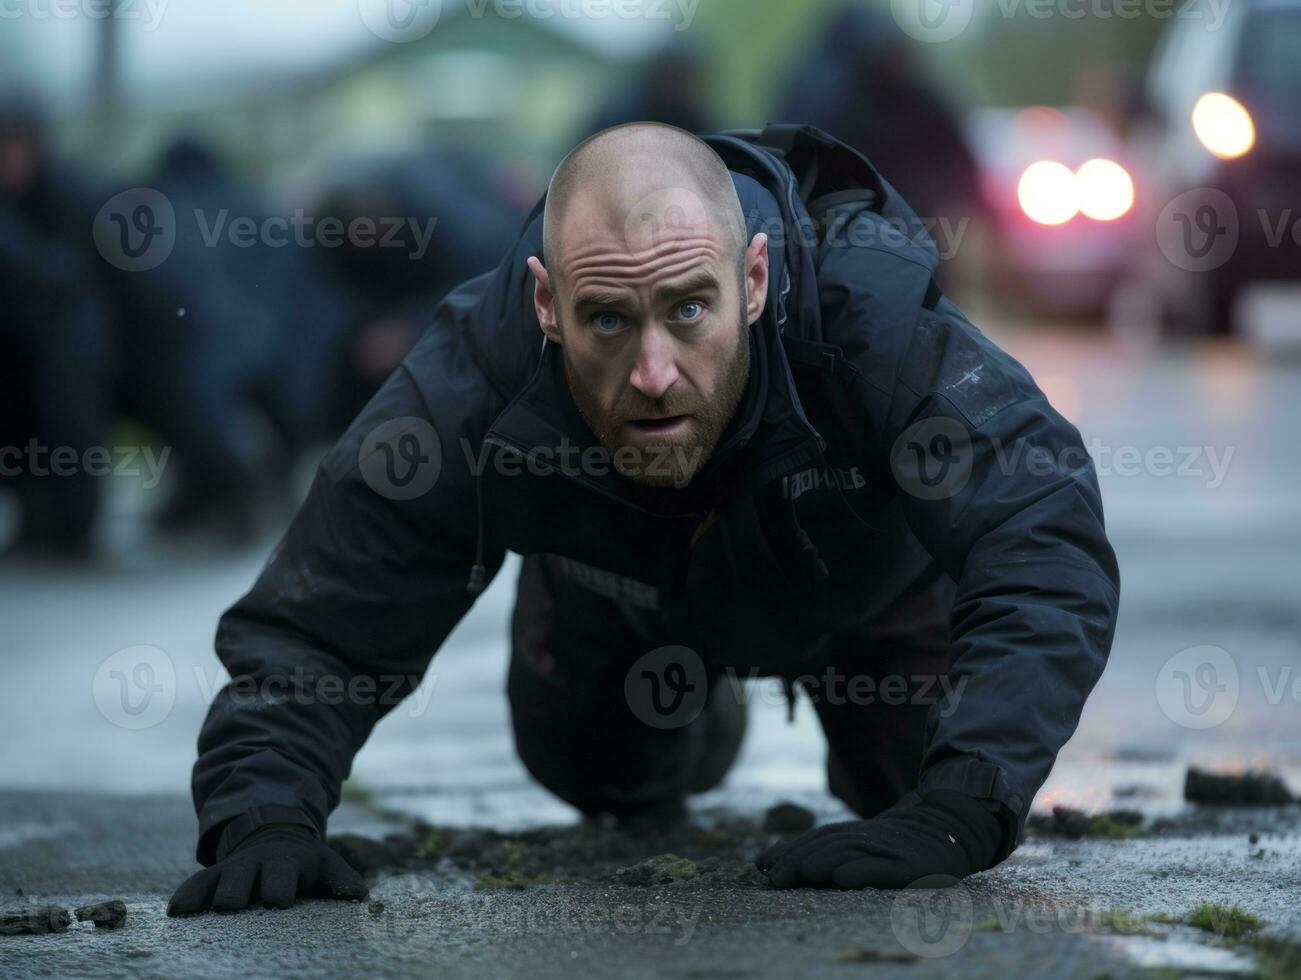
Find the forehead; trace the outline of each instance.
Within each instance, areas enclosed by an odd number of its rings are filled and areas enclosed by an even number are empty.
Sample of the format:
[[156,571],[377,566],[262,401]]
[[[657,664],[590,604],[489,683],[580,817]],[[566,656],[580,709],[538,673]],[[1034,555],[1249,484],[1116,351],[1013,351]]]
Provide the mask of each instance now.
[[610,273],[632,276],[670,269],[680,263],[711,266],[721,261],[727,249],[718,225],[697,193],[684,188],[670,187],[644,194],[630,201],[607,197],[576,198],[562,221],[558,242],[560,254],[553,257],[564,279],[603,267]]

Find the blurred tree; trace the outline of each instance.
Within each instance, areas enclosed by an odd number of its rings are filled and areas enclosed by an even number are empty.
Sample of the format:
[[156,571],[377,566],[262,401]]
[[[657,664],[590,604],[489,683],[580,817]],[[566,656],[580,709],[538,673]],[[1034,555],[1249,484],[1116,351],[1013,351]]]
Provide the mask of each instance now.
[[[944,83],[960,93],[968,105],[1066,104],[1071,101],[1078,78],[1100,65],[1134,78],[1141,75],[1160,30],[1169,22],[1169,17],[1067,16],[1055,11],[1050,17],[1038,16],[1041,6],[1001,3],[979,0],[973,24],[956,39],[936,44],[916,43],[916,55]],[[840,0],[804,0],[799,5],[780,0],[704,0],[689,30],[714,63],[712,99],[724,127],[761,126],[775,106],[781,84],[797,61],[806,53]],[[860,0],[865,7],[873,7],[890,16],[890,0]],[[1075,0],[1063,0],[1069,12],[1093,8]]]

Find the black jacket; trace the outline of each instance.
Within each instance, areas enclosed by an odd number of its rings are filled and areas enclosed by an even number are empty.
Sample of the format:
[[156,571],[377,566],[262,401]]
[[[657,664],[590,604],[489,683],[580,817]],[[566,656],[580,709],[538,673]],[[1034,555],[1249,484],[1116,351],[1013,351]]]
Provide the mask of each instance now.
[[[951,678],[962,685],[959,704],[934,708],[921,780],[999,802],[1008,823],[1005,855],[1107,660],[1118,606],[1118,570],[1104,530],[1098,484],[1077,430],[1053,409],[1023,367],[985,338],[931,283],[937,255],[907,208],[861,157],[815,130],[786,130],[784,156],[728,134],[708,138],[732,170],[751,233],[769,232],[771,269],[768,309],[751,331],[752,375],[738,412],[706,467],[686,491],[645,489],[615,473],[576,466],[563,449],[596,444],[568,394],[558,350],[541,338],[525,258],[541,252],[541,204],[497,270],[463,284],[440,304],[431,328],[322,463],[308,498],[251,591],[222,616],[215,646],[235,683],[217,697],[200,736],[192,786],[200,818],[199,860],[210,864],[222,826],[233,820],[230,836],[268,819],[296,818],[323,830],[354,757],[381,716],[418,682],[435,651],[474,601],[466,580],[491,579],[509,551],[558,554],[603,571],[656,626],[658,642],[689,645],[711,666],[791,673],[822,634],[868,620],[910,591],[946,575],[954,581]],[[320,697],[321,676],[361,696]]]

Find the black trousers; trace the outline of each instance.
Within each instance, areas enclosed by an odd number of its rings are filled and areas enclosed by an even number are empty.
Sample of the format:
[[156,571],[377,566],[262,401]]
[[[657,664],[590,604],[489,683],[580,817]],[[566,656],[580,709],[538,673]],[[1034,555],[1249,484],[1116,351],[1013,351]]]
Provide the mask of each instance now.
[[[707,695],[703,709],[688,723],[664,728],[647,722],[626,694],[629,672],[646,654],[676,640],[655,635],[651,618],[566,576],[554,557],[536,555],[523,558],[512,622],[512,653],[507,686],[517,750],[528,771],[545,787],[586,814],[610,813],[623,819],[678,806],[687,794],[719,783],[738,752],[745,707],[735,693],[737,681],[720,673],[706,674]],[[859,814],[870,818],[917,786],[928,717],[949,667],[947,610],[952,587],[943,580],[913,593],[868,627],[825,637],[817,652],[787,678],[813,702],[829,745],[826,762],[829,790]]]

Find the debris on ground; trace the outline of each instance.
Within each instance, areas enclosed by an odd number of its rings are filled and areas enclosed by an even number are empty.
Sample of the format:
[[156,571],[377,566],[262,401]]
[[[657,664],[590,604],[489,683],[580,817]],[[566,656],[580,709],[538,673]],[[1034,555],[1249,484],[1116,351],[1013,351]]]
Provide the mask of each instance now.
[[437,830],[430,830],[425,839],[421,844],[417,852],[419,857],[427,859],[437,859],[447,847],[447,838]]
[[1058,806],[1053,808],[1051,815],[1033,814],[1027,822],[1028,828],[1040,834],[1065,837],[1071,839],[1091,838],[1112,839],[1125,839],[1144,835],[1144,818],[1141,812],[1134,810],[1118,809],[1091,815],[1079,810]]
[[1295,802],[1295,798],[1280,776],[1265,771],[1223,775],[1206,772],[1195,768],[1188,768],[1186,776],[1184,795],[1188,802],[1215,805],[1261,805],[1278,806]]
[[124,901],[120,900],[112,900],[80,907],[75,910],[76,919],[80,922],[91,921],[96,929],[118,929],[125,923],[127,911]]
[[638,887],[670,884],[696,877],[699,873],[699,868],[696,862],[671,853],[652,857],[615,871],[612,878],[616,883]]
[[526,888],[551,883],[598,883],[635,887],[681,887],[695,889],[762,888],[767,886],[752,860],[775,840],[772,826],[806,829],[813,824],[813,813],[791,804],[781,805],[763,821],[722,813],[706,813],[690,820],[658,825],[623,826],[611,821],[589,820],[570,826],[536,828],[510,833],[477,828],[434,827],[421,821],[404,833],[388,835],[381,841],[352,834],[330,836],[329,844],[361,874],[427,871],[436,868],[445,875],[463,874],[465,882],[480,891]]
[[786,835],[804,833],[814,827],[815,815],[811,810],[793,803],[783,802],[775,805],[768,810],[764,819],[763,828],[766,832]]
[[67,910],[58,906],[37,906],[28,909],[0,913],[0,935],[35,935],[66,931],[72,921]]

